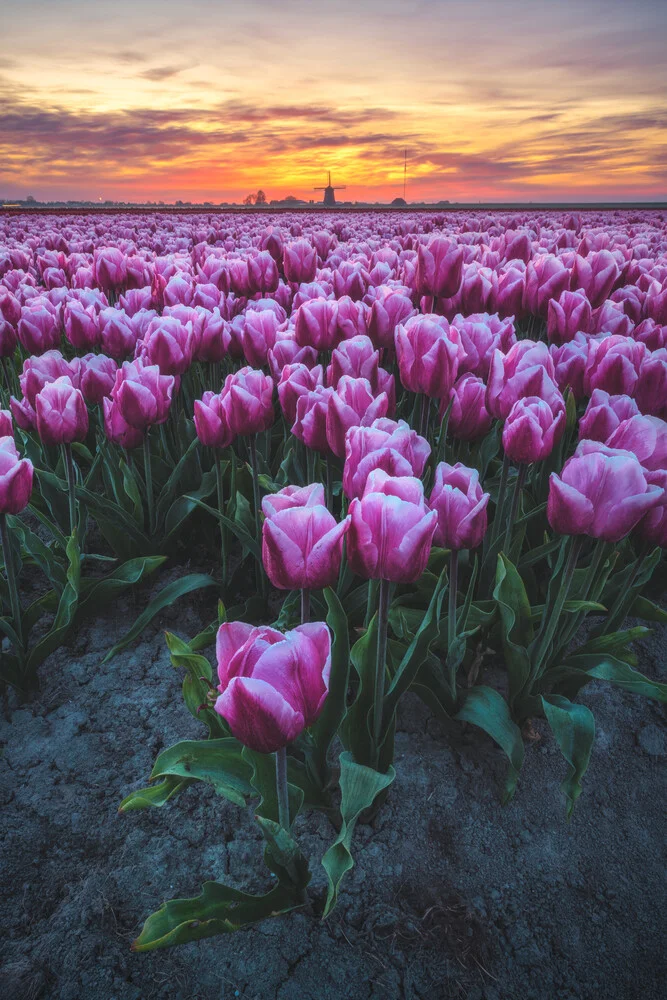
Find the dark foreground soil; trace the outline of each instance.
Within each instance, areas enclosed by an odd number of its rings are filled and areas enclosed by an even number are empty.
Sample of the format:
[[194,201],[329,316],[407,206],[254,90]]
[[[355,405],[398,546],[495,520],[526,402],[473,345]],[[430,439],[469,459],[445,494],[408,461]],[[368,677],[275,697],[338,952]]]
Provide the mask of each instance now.
[[[241,933],[167,951],[136,955],[128,950],[145,917],[168,897],[196,895],[202,881],[219,877],[242,889],[262,889],[261,845],[251,815],[195,785],[162,809],[119,816],[117,806],[126,793],[145,784],[156,753],[180,739],[204,736],[181,702],[179,677],[171,666],[158,625],[190,637],[213,616],[213,608],[194,602],[164,614],[140,643],[102,668],[99,661],[143,604],[121,603],[47,661],[41,695],[27,706],[6,699],[0,726],[2,893],[0,997],[4,1000],[369,1000],[464,998],[471,1000],[657,1000],[665,995],[665,721],[662,707],[603,685],[589,688],[584,699],[597,716],[597,738],[583,794],[568,824],[559,786],[567,767],[548,734],[531,744],[515,801],[503,809],[498,798],[505,765],[501,754],[477,729],[445,734],[416,700],[405,702],[397,743],[397,777],[389,800],[373,826],[357,828],[354,867],[343,888],[339,907],[325,923],[297,912]],[[333,834],[325,820],[301,820],[297,834],[314,860],[316,891],[325,884],[319,860]],[[642,668],[652,676],[666,673],[667,630],[660,630],[642,646]]]

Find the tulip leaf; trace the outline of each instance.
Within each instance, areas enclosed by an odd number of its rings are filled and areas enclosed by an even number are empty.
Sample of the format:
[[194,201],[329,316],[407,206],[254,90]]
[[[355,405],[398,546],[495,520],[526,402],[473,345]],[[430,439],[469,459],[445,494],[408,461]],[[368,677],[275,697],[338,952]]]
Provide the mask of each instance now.
[[507,703],[498,691],[484,685],[480,685],[472,688],[465,693],[465,701],[455,718],[475,725],[484,730],[501,748],[510,760],[503,798],[503,805],[513,797],[524,758],[524,747],[520,729],[512,719]]
[[515,566],[501,552],[498,557],[496,583],[493,595],[497,603],[500,616],[502,640],[509,681],[511,701],[519,695],[530,675],[530,657],[527,648],[533,638],[533,630],[530,605],[523,581]]
[[120,464],[124,491],[131,503],[131,514],[134,520],[138,524],[142,524],[144,519],[144,510],[140,492],[133,472],[124,460]]
[[162,524],[169,508],[176,496],[180,482],[186,473],[188,464],[193,465],[192,472],[196,473],[198,466],[195,455],[198,445],[198,440],[196,436],[190,443],[171,472],[168,479],[160,492],[156,505],[156,522],[158,526]]
[[340,735],[344,748],[351,751],[357,761],[368,761],[372,760],[373,746],[369,718],[373,708],[374,686],[377,650],[377,615],[374,615],[366,630],[353,646],[350,653],[350,662],[354,667],[358,680],[356,695],[341,723]]
[[215,470],[211,470],[203,475],[200,487],[186,496],[182,496],[174,500],[168,510],[164,519],[163,529],[165,539],[172,537],[182,526],[197,505],[194,499],[201,500],[210,496],[216,491],[216,477]]
[[390,766],[386,775],[356,762],[348,751],[340,755],[340,777],[342,825],[338,836],[322,858],[322,864],[327,874],[329,885],[323,917],[328,916],[336,904],[341,881],[347,872],[355,865],[350,849],[354,829],[363,811],[370,808],[379,794],[388,789],[395,777],[394,768]]
[[432,594],[428,608],[419,627],[405,653],[392,679],[384,698],[383,715],[383,730],[393,717],[400,698],[409,688],[429,652],[430,646],[438,638],[441,609],[446,589],[446,571],[443,570]]
[[173,667],[185,670],[182,688],[183,697],[187,708],[193,717],[207,726],[211,737],[224,737],[230,735],[225,721],[207,703],[213,675],[210,663],[206,657],[194,653],[190,646],[172,633],[167,632],[165,637]]
[[[194,495],[188,495],[185,499],[193,502],[220,522],[225,527],[232,532],[247,550],[260,562],[261,558],[260,546],[258,542],[250,533],[243,523],[237,520],[232,520],[199,499]],[[237,494],[237,505],[239,496],[242,494]]]
[[174,603],[179,598],[195,590],[217,585],[210,576],[202,574],[191,574],[173,581],[163,588],[149,604],[144,611],[136,620],[133,625],[111,649],[101,662],[105,664],[139,636],[144,629],[160,611]]
[[[249,780],[252,787],[261,798],[255,810],[255,815],[277,823],[279,816],[278,802],[276,786],[276,763],[274,754],[265,754],[254,751],[247,747],[243,747],[242,754],[244,762],[249,770]],[[303,806],[304,794],[302,789],[290,779],[293,778],[290,755],[287,759],[290,826]]]
[[626,651],[631,642],[646,637],[652,631],[644,626],[636,626],[626,630],[612,632],[592,637],[575,651],[575,655],[582,655],[590,653],[617,653]]
[[160,807],[190,784],[192,780],[188,778],[183,778],[176,775],[168,775],[162,782],[132,792],[121,801],[117,811],[121,813],[152,807]]
[[667,684],[658,681],[654,681],[637,671],[629,664],[608,653],[603,657],[594,654],[582,655],[578,652],[567,659],[562,669],[570,671],[579,676],[583,675],[589,680],[595,679],[610,682],[632,693],[653,699],[663,703],[667,702]]
[[255,817],[266,841],[265,862],[270,871],[279,878],[280,884],[290,887],[297,893],[304,890],[309,883],[311,877],[307,860],[301,849],[290,833],[281,827],[279,823],[259,815]]
[[568,802],[567,811],[568,818],[570,817],[577,799],[581,793],[581,780],[588,766],[595,733],[595,721],[592,712],[585,706],[574,703],[558,694],[541,696],[541,702],[547,720],[562,753],[569,765],[569,772],[561,786]]
[[128,560],[115,569],[108,575],[100,580],[90,581],[84,581],[81,588],[82,598],[79,603],[77,616],[81,616],[102,603],[107,603],[120,593],[139,582],[145,577],[156,571],[166,560],[166,556],[144,556]]
[[635,597],[629,612],[633,617],[638,617],[644,620],[661,623],[667,622],[667,610],[646,598],[639,595]]
[[67,583],[60,596],[56,613],[49,632],[37,643],[28,656],[27,665],[27,673],[33,673],[42,662],[56,649],[62,644],[73,622],[77,609],[80,585],[80,555],[78,542],[75,531],[68,541],[66,550],[68,561],[68,565],[66,573]]
[[112,548],[122,558],[127,559],[151,552],[152,543],[132,517],[121,505],[108,499],[102,495],[77,486],[76,491],[77,498],[85,504],[96,521],[100,531]]
[[201,896],[192,898],[171,900],[163,904],[160,909],[148,917],[139,936],[132,945],[132,950],[138,952],[176,945],[234,931],[272,916],[288,912],[300,904],[292,890],[286,886],[279,884],[263,896],[254,896],[213,881],[203,883]]
[[329,691],[320,715],[311,730],[315,746],[315,755],[320,776],[324,776],[327,769],[327,756],[332,741],[346,716],[346,706],[350,667],[350,649],[347,617],[333,588],[326,588],[324,595],[328,608],[327,623],[333,636],[329,685]]
[[16,535],[25,550],[44,573],[53,587],[61,593],[66,584],[66,573],[61,561],[53,550],[48,546],[18,517],[9,515],[6,520],[9,530]]
[[165,750],[158,756],[150,776],[150,780],[164,779],[170,776],[202,781],[212,785],[216,793],[243,807],[252,793],[252,788],[250,783],[251,769],[242,753],[243,749],[237,740],[232,737],[196,741],[182,741]]

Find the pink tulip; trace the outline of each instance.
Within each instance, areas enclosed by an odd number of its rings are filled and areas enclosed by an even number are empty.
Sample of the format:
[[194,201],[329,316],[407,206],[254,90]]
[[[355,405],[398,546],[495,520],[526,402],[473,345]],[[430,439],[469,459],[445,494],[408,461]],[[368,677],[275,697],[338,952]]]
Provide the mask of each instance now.
[[12,415],[11,410],[0,409],[0,437],[13,436],[14,433]]
[[264,520],[262,535],[262,556],[264,567],[272,584],[279,589],[319,589],[334,585],[338,578],[342,554],[342,541],[349,524],[349,517],[338,523],[324,505],[307,505],[301,507],[293,506],[272,514]]
[[648,350],[652,351],[667,348],[667,325],[663,326],[656,324],[654,320],[647,318],[637,325],[633,331],[632,335],[634,339],[645,344]]
[[571,279],[573,289],[581,289],[585,293],[593,308],[597,308],[607,299],[620,275],[620,270],[614,255],[607,250],[600,250],[599,252],[590,254],[586,257],[575,256]]
[[336,303],[335,315],[336,331],[336,343],[362,335],[366,335],[370,316],[370,308],[363,302],[353,299],[348,296],[342,296]]
[[201,334],[196,347],[195,360],[207,362],[220,362],[227,354],[231,337],[226,320],[222,316],[220,309],[216,308],[206,314],[202,323]]
[[110,398],[105,397],[102,402],[103,406],[105,434],[108,440],[128,450],[139,447],[143,441],[143,432],[129,425],[122,416],[118,407]]
[[268,365],[268,352],[273,349],[279,336],[280,320],[272,310],[251,311],[247,310],[245,317],[245,322],[242,339],[244,355],[250,366],[258,368]]
[[273,348],[268,351],[268,362],[274,381],[279,383],[284,366],[300,363],[311,369],[317,365],[318,354],[313,347],[301,347],[297,342],[293,334],[289,335],[287,331],[281,331],[280,338],[276,340]]
[[276,262],[268,251],[262,251],[247,260],[249,289],[251,294],[261,293],[263,294],[275,291],[278,286],[280,278]]
[[554,398],[550,404],[535,396],[518,399],[513,405],[503,427],[502,440],[504,453],[515,463],[529,463],[543,460],[549,456],[564,433],[566,416],[564,400]]
[[162,296],[165,307],[172,307],[178,305],[191,306],[194,298],[194,282],[190,276],[185,274],[176,274],[170,278],[164,288]]
[[456,440],[475,441],[485,436],[491,428],[493,418],[486,408],[485,400],[486,388],[483,379],[475,375],[468,373],[459,378],[452,388],[449,399],[442,399],[440,406],[440,420],[444,419],[445,413],[451,400],[448,427],[448,431]]
[[456,328],[450,327],[445,317],[427,316],[415,316],[403,326],[398,326],[395,333],[395,342],[401,381],[406,389],[432,397],[442,398],[448,395],[456,379],[459,367],[465,356],[460,334]]
[[439,298],[452,298],[457,292],[461,284],[464,259],[462,247],[445,238],[435,237],[427,246],[420,244],[418,248],[417,281],[417,291],[420,296],[431,296]]
[[646,297],[645,307],[646,317],[653,319],[658,325],[667,325],[667,279],[663,279],[662,287],[656,281],[648,291]]
[[474,261],[464,269],[463,279],[456,299],[450,300],[452,306],[445,305],[445,311],[448,316],[457,311],[461,311],[466,315],[479,314],[494,308],[497,296],[498,280],[496,272],[488,267],[481,266]]
[[375,349],[369,337],[364,335],[358,335],[348,340],[344,340],[331,354],[331,363],[327,369],[327,384],[336,388],[341,377],[345,375],[355,378],[364,378],[368,380],[374,391],[378,388],[379,351]]
[[667,349],[661,349],[644,358],[640,367],[638,380],[635,389],[635,397],[640,411],[645,414],[667,419]]
[[7,288],[3,285],[0,285],[0,322],[3,320],[15,329],[21,317],[21,304],[14,294]]
[[345,453],[345,435],[352,426],[369,426],[375,420],[388,414],[389,402],[386,391],[374,396],[372,388],[367,379],[342,376],[335,390],[329,399],[326,421],[326,432],[329,448],[337,457],[342,458]]
[[73,386],[69,378],[63,376],[44,386],[35,398],[35,406],[37,430],[42,442],[47,445],[60,445],[84,440],[88,431],[89,421],[87,408],[81,391]]
[[81,367],[80,388],[87,402],[93,404],[100,404],[105,397],[110,397],[115,381],[118,365],[114,360],[102,354],[97,355],[87,354],[81,360]]
[[215,704],[215,710],[227,721],[234,736],[242,743],[258,753],[271,753],[294,741],[301,732],[315,722],[322,708],[328,692],[331,661],[331,638],[326,624],[319,622],[305,624],[284,634],[265,626],[255,627],[238,622],[221,624],[216,643],[220,695]]
[[283,254],[283,265],[286,280],[297,284],[312,282],[315,278],[317,267],[317,250],[306,240],[299,240],[284,247]]
[[30,401],[24,398],[19,400],[11,395],[9,404],[12,415],[15,422],[20,429],[28,431],[33,431],[36,427],[36,414],[33,406]]
[[576,401],[585,397],[584,386],[584,378],[586,365],[588,361],[588,338],[586,334],[580,332],[575,335],[573,339],[560,345],[552,344],[548,350],[554,364],[556,384],[563,393],[570,388]]
[[506,356],[496,350],[492,357],[487,384],[486,399],[487,410],[495,417],[502,420],[506,419],[514,403],[520,398],[528,396],[537,396],[548,401],[561,395],[554,382],[555,369],[546,344],[529,340],[522,340],[512,346]]
[[524,311],[547,318],[549,301],[559,298],[562,292],[569,287],[570,279],[570,273],[559,258],[550,254],[544,254],[536,257],[527,264],[526,273],[526,281],[522,303]]
[[28,459],[21,459],[16,447],[13,435],[2,435],[0,439],[0,515],[10,514],[16,515],[23,511],[29,502],[32,490],[33,476],[33,465]]
[[149,427],[163,423],[168,419],[175,383],[174,376],[161,374],[158,365],[147,365],[141,358],[131,362],[124,362],[116,375],[116,380],[111,396],[125,422],[138,431],[145,432]]
[[479,482],[479,474],[477,470],[468,468],[458,462],[453,466],[441,461],[436,468],[435,479],[428,506],[437,513],[437,525],[434,537],[435,544],[453,551],[476,548],[481,544],[487,529],[487,507],[490,497],[489,493],[484,493]]
[[273,396],[273,382],[270,376],[250,367],[245,367],[227,376],[222,393],[224,407],[226,411],[229,427],[234,435],[253,435],[268,429],[274,423]]
[[318,385],[315,389],[299,397],[297,401],[296,416],[295,421],[291,429],[292,433],[309,448],[323,454],[329,453],[330,449],[327,436],[327,416],[329,411],[331,398],[336,394],[333,389]]
[[585,535],[616,543],[628,534],[646,513],[660,502],[663,494],[661,487],[649,484],[644,471],[638,461],[631,454],[607,454],[598,451],[585,454],[576,454],[566,462],[560,475],[551,473],[547,512],[548,520],[553,530],[566,535]]
[[438,518],[436,511],[428,511],[423,500],[423,486],[414,478],[409,487],[401,490],[406,499],[383,492],[366,492],[361,499],[354,498],[349,506],[350,524],[347,536],[347,554],[350,567],[360,577],[407,583],[416,582],[426,567]]
[[201,443],[205,446],[216,448],[225,448],[232,442],[234,435],[229,426],[227,412],[224,405],[222,394],[216,394],[211,391],[206,391],[201,400],[194,401],[194,422],[197,435]]
[[381,419],[375,421],[369,426],[356,426],[347,431],[345,443],[345,461],[343,473],[343,490],[348,498],[362,497],[368,477],[373,470],[380,469],[397,476],[421,477],[431,451],[428,441],[419,435],[404,421],[397,422]]
[[134,352],[137,341],[137,333],[133,322],[140,313],[135,314],[132,321],[123,310],[110,307],[101,311],[99,315],[100,331],[100,343],[104,353],[116,359],[120,360]]
[[584,389],[589,396],[595,388],[600,388],[613,395],[633,395],[637,383],[640,367],[647,353],[644,345],[624,336],[610,336],[600,340],[590,340],[589,345],[589,355],[584,378]]
[[605,442],[622,422],[639,413],[639,409],[634,399],[625,395],[610,395],[603,390],[595,389],[592,393],[585,412],[579,423],[578,434],[580,440],[586,439]]
[[370,277],[362,265],[358,262],[344,261],[333,271],[333,288],[336,299],[347,297],[356,302],[362,299],[366,293],[370,281]]
[[510,267],[499,275],[495,306],[498,313],[501,317],[506,317],[522,319],[525,314],[523,304],[526,282],[526,276],[525,271],[517,267]]
[[609,448],[625,450],[635,455],[640,464],[647,470],[651,471],[667,469],[667,423],[658,417],[641,415],[634,415],[622,421],[605,442]]
[[592,311],[591,304],[583,293],[566,290],[561,293],[558,301],[551,299],[548,304],[547,325],[547,332],[549,340],[556,344],[562,344],[573,340],[578,332],[588,333],[592,327]]
[[112,247],[107,247],[94,251],[93,272],[95,283],[106,292],[118,292],[125,284],[127,277],[127,270],[125,256],[119,249]]
[[[22,393],[31,406],[34,406],[35,397],[45,385],[63,376],[67,376],[73,384],[76,384],[76,365],[68,362],[58,350],[51,350],[41,355],[27,358],[24,362],[22,372],[19,378]],[[80,359],[75,359],[78,365]]]
[[17,346],[18,340],[15,328],[11,323],[0,315],[0,358],[12,357]]
[[390,290],[373,300],[368,325],[368,335],[373,343],[378,347],[394,350],[394,336],[397,326],[404,323],[417,313],[409,296]]
[[47,302],[35,300],[22,308],[21,317],[18,323],[18,338],[23,347],[31,354],[40,355],[56,347],[60,343],[61,335],[61,328],[57,310]]
[[63,322],[66,339],[77,349],[89,349],[100,343],[101,336],[98,312],[92,306],[86,307],[81,303],[71,299],[66,305],[63,312]]
[[501,320],[498,316],[485,313],[480,313],[467,316],[457,314],[453,319],[451,324],[459,333],[465,356],[459,367],[460,375],[471,371],[485,379],[488,374],[490,363],[494,350],[499,349],[503,354],[507,352],[516,341],[516,336],[512,319]]
[[184,325],[176,317],[163,315],[152,320],[142,341],[138,342],[136,356],[141,358],[149,365],[157,365],[163,375],[181,376],[191,366],[195,344],[191,323]]
[[335,301],[324,299],[315,299],[304,303],[297,309],[295,324],[295,334],[297,343],[303,347],[307,346],[312,347],[318,352],[330,350],[334,347],[338,339],[337,328],[337,309]]
[[277,388],[280,405],[285,419],[290,426],[295,422],[298,399],[303,395],[314,390],[319,385],[323,385],[323,373],[321,364],[311,369],[300,363],[284,365]]
[[326,506],[324,484],[314,483],[303,487],[292,485],[286,487],[275,493],[266,495],[262,500],[262,510],[266,518],[272,517],[280,511],[297,507]]
[[662,496],[657,504],[648,511],[636,526],[635,533],[640,539],[652,546],[659,546],[667,549],[667,470],[655,470],[646,473],[646,480],[650,486],[657,486],[663,490]]

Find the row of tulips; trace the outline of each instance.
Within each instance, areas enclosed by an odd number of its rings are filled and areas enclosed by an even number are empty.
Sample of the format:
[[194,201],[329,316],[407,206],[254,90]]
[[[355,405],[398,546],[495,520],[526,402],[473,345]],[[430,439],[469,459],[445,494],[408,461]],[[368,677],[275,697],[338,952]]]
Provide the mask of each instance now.
[[[317,216],[295,216],[279,229],[260,220],[105,218],[92,227],[75,219],[8,218],[0,254],[0,344],[5,378],[0,481],[8,617],[0,620],[12,643],[22,648],[36,611],[22,611],[16,581],[26,560],[49,570],[55,589],[40,608],[55,615],[49,643],[25,661],[34,668],[74,623],[72,593],[115,593],[212,523],[219,525],[219,545],[206,547],[223,598],[217,623],[189,642],[167,635],[174,665],[184,670],[185,705],[208,731],[207,739],[178,744],[157,757],[150,787],[129,794],[122,811],[159,805],[200,779],[239,806],[253,800],[275,886],[258,898],[209,882],[197,899],[172,901],[148,919],[135,947],[145,949],[192,940],[306,904],[310,867],[294,836],[302,812],[317,808],[330,818],[337,834],[322,860],[330,884],[320,911],[330,913],[349,867],[354,826],[380,809],[393,779],[393,741],[399,700],[413,689],[437,716],[483,728],[508,756],[505,799],[513,795],[524,755],[522,729],[537,715],[545,718],[569,764],[563,787],[570,811],[579,794],[594,738],[594,717],[576,695],[595,678],[664,701],[666,687],[639,675],[631,643],[647,630],[622,627],[628,612],[664,621],[664,612],[642,595],[667,543],[666,327],[661,297],[667,276],[667,235],[660,217],[648,213],[624,219],[454,215],[329,217],[325,232]],[[124,561],[105,579],[81,581],[80,567],[110,555]],[[488,683],[488,663],[500,655],[507,675],[502,691]],[[160,602],[215,581],[195,573]],[[29,518],[37,518],[53,539],[40,548]],[[217,677],[201,651],[215,640]],[[585,643],[577,635],[588,614],[595,616]]]

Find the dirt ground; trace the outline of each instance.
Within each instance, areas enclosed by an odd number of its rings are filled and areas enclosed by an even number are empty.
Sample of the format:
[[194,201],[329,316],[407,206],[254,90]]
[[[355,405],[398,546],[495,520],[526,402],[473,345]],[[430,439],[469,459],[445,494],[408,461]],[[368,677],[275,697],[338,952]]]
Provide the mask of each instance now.
[[[354,847],[356,866],[344,884],[339,906],[325,923],[298,912],[234,935],[138,956],[128,950],[145,917],[166,898],[196,895],[203,880],[219,878],[245,890],[265,887],[260,839],[249,810],[241,810],[202,786],[192,786],[162,809],[118,815],[118,803],[131,790],[145,785],[156,753],[181,739],[205,736],[182,703],[179,674],[171,667],[161,629],[168,628],[188,638],[214,617],[213,598],[198,596],[163,614],[135,645],[101,668],[102,656],[146,602],[140,593],[86,627],[42,667],[42,693],[28,705],[5,697],[0,725],[0,828],[3,848],[0,995],[7,1000],[367,1000],[466,998],[470,1000],[657,1000],[665,995],[665,757],[667,750],[664,707],[602,685],[588,687],[583,699],[596,714],[597,736],[583,794],[569,824],[559,786],[567,768],[549,734],[530,744],[515,801],[503,809],[498,798],[505,767],[502,753],[477,729],[443,730],[415,698],[402,706],[396,754],[397,777],[387,804],[372,827],[358,827]],[[326,880],[318,861],[333,835],[325,819],[309,817],[298,821],[297,835],[314,860],[313,891],[322,892]],[[642,644],[642,669],[652,677],[667,673],[667,629],[660,628]]]

